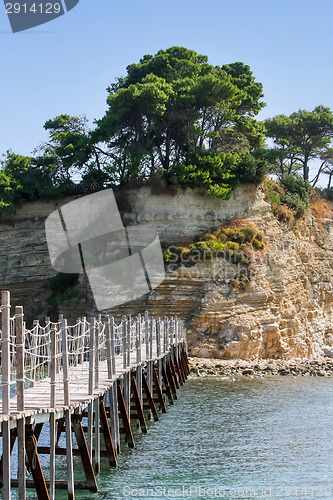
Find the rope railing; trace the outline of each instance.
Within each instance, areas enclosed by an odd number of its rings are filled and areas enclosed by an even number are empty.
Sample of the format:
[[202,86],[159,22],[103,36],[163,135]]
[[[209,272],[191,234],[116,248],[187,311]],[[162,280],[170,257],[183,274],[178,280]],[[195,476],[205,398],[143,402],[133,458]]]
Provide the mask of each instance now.
[[149,363],[170,351],[171,347],[186,341],[184,322],[177,318],[154,318],[149,316],[148,312],[134,316],[123,316],[119,323],[111,316],[92,318],[79,318],[70,326],[61,315],[56,323],[47,318],[43,324],[36,319],[31,329],[27,328],[24,320],[22,307],[16,307],[13,315],[10,306],[10,293],[5,291],[1,296],[2,302],[0,307],[1,329],[0,353],[1,363],[1,413],[8,416],[12,412],[24,412],[25,395],[29,389],[37,386],[50,400],[50,408],[56,408],[58,403],[69,407],[71,392],[75,392],[76,385],[82,391],[82,381],[86,380],[85,394],[91,397],[99,386],[100,374],[107,372],[108,379],[112,380],[119,371],[127,371],[139,364]]

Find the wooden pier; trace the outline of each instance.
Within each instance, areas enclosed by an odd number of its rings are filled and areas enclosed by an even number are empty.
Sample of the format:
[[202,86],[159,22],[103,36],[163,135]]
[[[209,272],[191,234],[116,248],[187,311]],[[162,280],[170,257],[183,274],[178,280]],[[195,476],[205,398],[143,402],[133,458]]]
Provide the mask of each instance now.
[[[2,443],[2,456],[0,464],[0,478],[3,500],[11,499],[11,488],[18,488],[20,500],[26,500],[26,488],[35,488],[38,500],[54,500],[56,488],[68,489],[68,499],[74,499],[76,489],[98,490],[95,474],[100,471],[101,460],[107,460],[111,467],[116,467],[118,455],[122,445],[134,448],[133,428],[140,428],[143,433],[147,433],[146,418],[158,420],[160,412],[166,412],[167,404],[172,404],[177,397],[177,390],[185,381],[189,373],[184,322],[176,318],[153,319],[147,313],[133,317],[123,316],[118,325],[111,316],[78,319],[75,325],[69,325],[62,315],[55,324],[47,318],[43,325],[36,320],[30,330],[25,327],[23,307],[15,307],[15,311],[10,311],[10,293],[4,290],[1,294],[1,381],[0,424]],[[56,480],[56,455],[66,455],[67,469],[67,481]],[[80,457],[86,481],[74,481],[73,456]],[[16,439],[18,443],[17,468],[17,477],[11,477],[11,455]],[[49,423],[49,446],[40,446],[38,442],[44,423]],[[49,455],[49,477],[45,477],[39,457],[44,454]],[[60,447],[59,440],[64,432],[66,446]]]

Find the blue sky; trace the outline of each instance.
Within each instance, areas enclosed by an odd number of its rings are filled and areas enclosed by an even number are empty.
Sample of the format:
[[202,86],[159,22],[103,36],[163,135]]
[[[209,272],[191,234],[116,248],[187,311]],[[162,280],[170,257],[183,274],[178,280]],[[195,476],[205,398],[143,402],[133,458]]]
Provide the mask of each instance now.
[[210,63],[220,65],[241,60],[250,66],[257,80],[263,83],[266,106],[259,116],[263,118],[281,113],[289,114],[298,109],[313,109],[318,103],[333,108],[333,73],[332,64],[333,32],[332,28],[333,0],[170,0],[162,2],[158,0],[80,0],[79,4],[64,16],[35,29],[12,34],[2,1],[0,5],[0,28],[1,62],[0,155],[10,148],[19,154],[29,154],[47,136],[42,127],[46,120],[62,113],[75,115],[86,114],[91,121],[102,116],[106,108],[106,87],[118,76],[124,75],[126,66],[137,61],[146,53],[156,53],[160,48],[181,45],[208,56]]

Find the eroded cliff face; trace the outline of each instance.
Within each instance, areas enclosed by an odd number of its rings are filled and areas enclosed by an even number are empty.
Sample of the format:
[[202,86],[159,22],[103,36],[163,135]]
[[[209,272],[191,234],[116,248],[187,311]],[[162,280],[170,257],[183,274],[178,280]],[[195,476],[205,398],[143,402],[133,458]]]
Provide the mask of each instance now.
[[254,259],[251,264],[251,281],[244,291],[240,291],[219,280],[212,281],[207,284],[205,292],[201,297],[201,302],[194,312],[190,334],[193,355],[231,358],[279,358],[283,359],[300,358],[315,358],[321,355],[323,351],[329,354],[333,342],[332,317],[333,289],[332,285],[333,245],[330,222],[320,229],[310,214],[292,228],[278,222],[270,211],[265,211],[259,216],[250,218],[264,234],[268,243],[263,255]]
[[[139,225],[144,240],[154,237],[157,231],[162,241],[177,244],[188,244],[192,239],[234,219],[242,219],[244,224],[254,224],[264,235],[267,242],[265,250],[254,254],[248,268],[222,258],[199,262],[190,268],[186,264],[174,270],[169,269],[163,283],[149,295],[107,312],[117,316],[122,314],[143,312],[146,308],[153,316],[177,315],[187,320],[190,352],[195,356],[250,359],[263,358],[317,358],[324,351],[329,354],[333,344],[332,314],[333,290],[332,284],[333,262],[333,225],[329,219],[319,225],[311,214],[291,225],[278,222],[271,212],[260,188],[243,186],[235,191],[229,201],[223,201],[187,190],[171,194],[153,194],[148,187],[119,193],[119,207],[123,206],[123,219],[126,224]],[[45,240],[44,219],[56,208],[56,204],[29,203],[22,207],[14,218],[0,222],[0,286],[11,290],[14,304],[22,304],[30,318],[43,318],[47,312],[47,298],[50,294],[48,279],[56,274],[51,267]],[[93,298],[85,278],[81,277],[80,296],[58,310],[70,318],[96,313]],[[250,282],[243,290],[234,285],[233,279],[241,273],[250,274]]]

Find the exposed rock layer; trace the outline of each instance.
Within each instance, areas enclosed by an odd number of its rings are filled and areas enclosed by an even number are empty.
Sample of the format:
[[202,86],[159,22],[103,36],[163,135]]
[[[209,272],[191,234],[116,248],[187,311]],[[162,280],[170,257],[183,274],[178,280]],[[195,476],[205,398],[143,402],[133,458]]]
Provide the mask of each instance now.
[[[260,190],[252,186],[243,186],[235,191],[229,201],[223,201],[188,191],[180,191],[176,194],[152,194],[148,187],[119,194],[119,205],[123,207],[123,219],[126,224],[139,225],[143,241],[154,237],[157,231],[162,241],[186,244],[200,234],[210,231],[234,218],[240,218],[254,224],[264,233],[267,244],[264,252],[256,254],[251,264],[251,281],[243,291],[233,286],[232,279],[240,272],[246,273],[247,269],[240,270],[236,264],[222,259],[198,263],[193,267],[182,266],[175,271],[168,272],[165,281],[150,295],[107,312],[116,315],[141,312],[146,308],[154,316],[177,315],[187,320],[189,345],[193,356],[254,359],[261,358],[317,358],[325,350],[326,355],[331,355],[333,342],[332,316],[333,289],[332,284],[333,262],[333,238],[330,220],[323,226],[318,225],[310,214],[290,227],[284,223],[279,223],[273,215]],[[25,204],[11,220],[3,220],[0,225],[0,285],[11,290],[14,304],[23,304],[28,318],[42,318],[47,314],[48,279],[56,274],[51,266],[45,241],[44,220],[58,205],[37,203]],[[78,315],[96,313],[93,298],[86,279],[81,277],[80,297],[59,310],[72,320]]]

